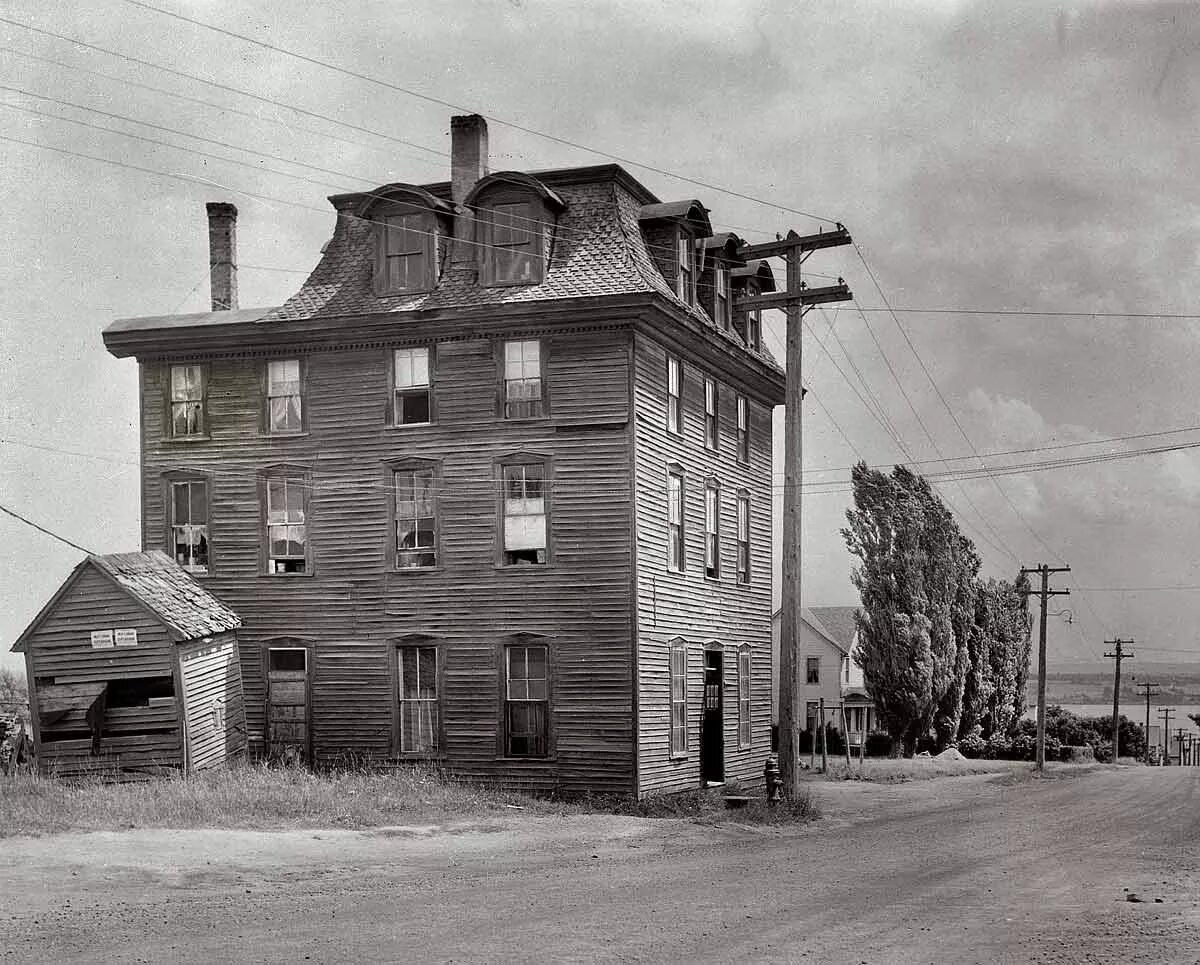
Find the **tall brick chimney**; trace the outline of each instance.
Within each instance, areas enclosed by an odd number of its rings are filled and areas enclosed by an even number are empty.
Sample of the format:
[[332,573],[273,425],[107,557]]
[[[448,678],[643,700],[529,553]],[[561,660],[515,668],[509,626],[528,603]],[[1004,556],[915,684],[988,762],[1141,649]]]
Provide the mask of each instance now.
[[234,310],[238,308],[237,279],[236,206],[226,202],[211,202],[206,204],[208,218],[211,296],[212,311]]
[[[460,205],[480,179],[488,174],[488,137],[486,120],[481,115],[461,115],[451,117],[451,194],[454,205]],[[475,233],[473,212],[463,210],[454,220],[454,237],[456,241],[451,264],[466,267],[478,265],[473,243]]]

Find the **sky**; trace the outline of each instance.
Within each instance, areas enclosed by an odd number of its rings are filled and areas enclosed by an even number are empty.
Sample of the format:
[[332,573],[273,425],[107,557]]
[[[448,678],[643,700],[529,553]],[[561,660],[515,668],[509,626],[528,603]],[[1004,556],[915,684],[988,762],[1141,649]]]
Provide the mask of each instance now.
[[[804,601],[808,606],[856,603],[842,527],[851,464],[910,462],[929,473],[1200,443],[1200,318],[1161,317],[1199,313],[1200,6],[1185,3],[719,0],[481,0],[315,4],[299,0],[146,0],[152,5],[383,81],[376,84],[119,0],[54,5],[17,0],[0,7],[0,172],[7,247],[0,268],[0,504],[91,550],[110,553],[138,548],[136,363],[107,355],[100,331],[115,318],[208,310],[205,201],[238,204],[241,305],[278,305],[300,284],[334,227],[330,193],[447,179],[450,114],[488,114],[493,171],[601,163],[614,156],[663,200],[700,198],[715,225],[754,242],[841,221],[857,245],[815,253],[804,267],[813,286],[844,276],[856,301],[807,315],[804,340]],[[1200,661],[1194,625],[1200,597],[1200,587],[1200,449],[1185,450],[938,484],[992,577],[1012,577],[1020,566],[1071,565],[1052,585],[1073,591],[1051,602],[1072,612],[1049,624],[1049,662],[1102,661],[1106,638],[1133,638],[1143,659]],[[20,664],[7,649],[78,561],[81,552],[0,514],[0,666]],[[783,318],[769,321],[767,343],[782,357]],[[782,483],[782,410],[777,410],[777,469]],[[210,85],[134,62],[139,59],[211,81]]]

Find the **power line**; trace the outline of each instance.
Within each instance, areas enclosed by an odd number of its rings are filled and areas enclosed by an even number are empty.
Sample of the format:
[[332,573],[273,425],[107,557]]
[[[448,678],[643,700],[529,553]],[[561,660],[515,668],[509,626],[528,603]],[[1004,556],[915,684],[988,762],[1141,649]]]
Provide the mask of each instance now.
[[868,313],[885,312],[920,314],[938,314],[1031,317],[1123,318],[1164,319],[1192,320],[1200,319],[1200,314],[1153,312],[1103,312],[1050,310],[1046,311],[1032,310],[1004,310],[941,308],[877,307],[865,307],[860,310]]
[[5,506],[0,503],[0,511],[22,522],[36,530],[77,550],[89,555],[95,555],[94,552],[38,524]]
[[126,3],[213,31],[290,57],[453,110],[469,113],[479,113],[489,121],[566,146],[581,150],[691,184],[796,215],[831,224],[840,223],[835,219],[820,216],[696,179],[662,168],[581,144],[543,131],[528,127],[448,101],[317,58],[295,51],[137,0],[124,0]]

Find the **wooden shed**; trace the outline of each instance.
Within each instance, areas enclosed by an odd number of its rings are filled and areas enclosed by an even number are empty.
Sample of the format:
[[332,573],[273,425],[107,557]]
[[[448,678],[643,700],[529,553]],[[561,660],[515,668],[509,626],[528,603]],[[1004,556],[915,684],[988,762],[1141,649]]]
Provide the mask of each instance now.
[[40,771],[66,777],[93,775],[128,778],[169,769],[191,772],[221,765],[246,751],[246,728],[236,631],[242,623],[236,614],[198,584],[184,569],[160,551],[87,556],[14,644],[13,651],[25,653],[33,734]]

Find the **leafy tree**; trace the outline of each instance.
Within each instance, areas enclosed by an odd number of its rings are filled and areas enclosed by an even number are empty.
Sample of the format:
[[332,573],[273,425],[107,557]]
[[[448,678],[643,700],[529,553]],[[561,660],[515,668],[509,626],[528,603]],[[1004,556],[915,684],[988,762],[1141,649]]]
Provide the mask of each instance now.
[[0,667],[0,713],[17,713],[23,716],[27,713],[28,697],[25,677],[22,672],[5,667]]

